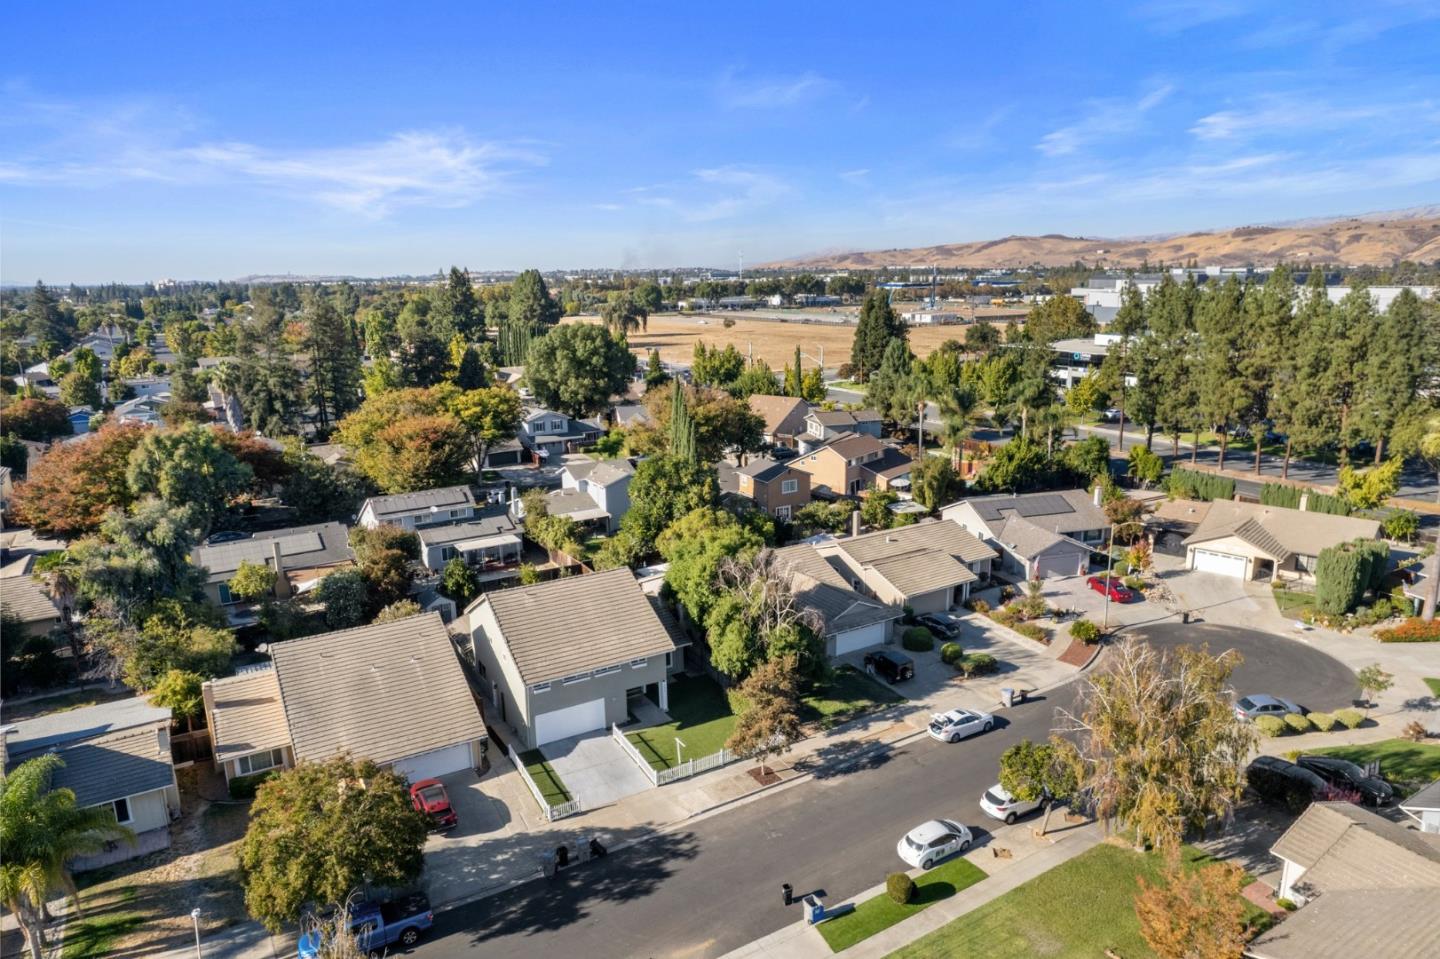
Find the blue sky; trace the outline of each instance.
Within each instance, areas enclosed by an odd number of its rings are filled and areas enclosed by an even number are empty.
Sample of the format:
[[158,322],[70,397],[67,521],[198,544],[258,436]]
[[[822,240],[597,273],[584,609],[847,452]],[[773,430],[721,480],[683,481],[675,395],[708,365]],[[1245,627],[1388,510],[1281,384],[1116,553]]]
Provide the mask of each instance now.
[[375,274],[430,271],[456,262],[474,268],[727,265],[831,249],[881,248],[1051,232],[1128,236],[1405,207],[1440,202],[1440,2],[1235,2],[846,4],[795,3],[659,4],[74,3],[15,0],[0,9],[7,49],[0,70],[0,279],[12,283],[231,277],[256,272]]

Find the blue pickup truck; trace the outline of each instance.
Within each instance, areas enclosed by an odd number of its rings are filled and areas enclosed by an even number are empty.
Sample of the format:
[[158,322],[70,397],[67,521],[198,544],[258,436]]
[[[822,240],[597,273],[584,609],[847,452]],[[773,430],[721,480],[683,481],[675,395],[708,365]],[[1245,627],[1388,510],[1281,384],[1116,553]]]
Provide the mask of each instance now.
[[[433,924],[433,915],[428,898],[417,893],[395,902],[377,903],[368,901],[359,903],[351,909],[350,927],[357,937],[360,948],[371,955],[379,955],[389,947],[397,944],[404,948],[411,948],[419,941],[421,934],[429,930]],[[322,942],[320,931],[312,929],[301,936],[298,945],[298,959],[314,959],[321,954]]]

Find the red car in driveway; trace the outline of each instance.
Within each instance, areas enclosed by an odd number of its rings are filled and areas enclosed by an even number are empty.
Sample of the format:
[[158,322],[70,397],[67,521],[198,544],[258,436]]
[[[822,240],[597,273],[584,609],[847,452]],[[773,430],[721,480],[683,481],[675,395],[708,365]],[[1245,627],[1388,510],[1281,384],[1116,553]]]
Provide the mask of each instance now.
[[410,793],[415,809],[429,818],[432,830],[446,831],[458,825],[458,816],[452,807],[444,786],[438,779],[423,779],[411,786]]
[[1128,602],[1134,598],[1133,592],[1122,583],[1117,577],[1092,576],[1087,579],[1087,584],[1091,589],[1106,595],[1113,601],[1123,603]]

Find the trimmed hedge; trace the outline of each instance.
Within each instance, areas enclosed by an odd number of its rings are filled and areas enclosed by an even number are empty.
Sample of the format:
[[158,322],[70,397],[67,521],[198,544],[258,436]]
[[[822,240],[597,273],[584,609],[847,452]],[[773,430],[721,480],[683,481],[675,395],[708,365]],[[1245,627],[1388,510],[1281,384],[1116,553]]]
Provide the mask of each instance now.
[[275,775],[279,770],[272,770],[231,778],[228,785],[230,796],[235,799],[253,799],[260,785]]
[[1440,619],[1426,620],[1416,617],[1411,617],[1394,627],[1378,630],[1375,635],[1381,643],[1401,643],[1440,642]]
[[1028,638],[1038,642],[1044,643],[1048,643],[1048,637],[1046,631],[1041,627],[1032,623],[1021,623],[1014,627],[1016,632]]
[[1334,712],[1334,718],[1349,729],[1354,729],[1359,727],[1364,721],[1364,716],[1360,711],[1352,708],[1344,708]]
[[928,652],[934,650],[934,637],[928,628],[916,626],[906,629],[902,637],[902,645],[906,650],[914,652]]
[[1345,614],[1356,607],[1366,592],[1377,588],[1383,583],[1388,559],[1389,547],[1384,541],[1358,539],[1322,549],[1316,564],[1316,608],[1318,612],[1332,616]]
[[1233,479],[1215,474],[1196,471],[1183,468],[1175,468],[1171,472],[1168,482],[1169,490],[1175,497],[1207,501],[1232,499],[1235,491],[1235,483]]
[[962,672],[968,677],[988,674],[995,671],[998,667],[998,662],[992,655],[984,653],[974,653],[964,655],[956,665],[958,670]]
[[1306,717],[1313,726],[1319,731],[1325,732],[1333,729],[1337,722],[1336,718],[1332,714],[1324,712],[1311,712]]
[[1267,482],[1262,487],[1260,495],[1260,501],[1262,505],[1299,509],[1301,496],[1308,491],[1304,488],[1273,482]]
[[1088,645],[1099,641],[1100,635],[1100,626],[1086,619],[1081,619],[1074,622],[1069,629],[1070,636],[1077,641]]
[[1312,725],[1310,721],[1306,716],[1296,713],[1286,713],[1283,718],[1284,722],[1290,729],[1297,733],[1304,733],[1312,730]]
[[1263,715],[1255,718],[1254,722],[1257,729],[1262,735],[1271,738],[1283,735],[1288,729],[1287,724],[1278,717],[1270,715]]
[[944,664],[954,666],[961,661],[964,655],[963,649],[958,643],[950,642],[941,645],[940,654],[941,659]]
[[915,884],[912,878],[906,873],[892,873],[887,878],[886,884],[887,894],[893,902],[903,905],[908,903],[912,900],[915,890]]
[[1351,508],[1342,498],[1333,495],[1311,492],[1307,499],[1305,511],[1346,516],[1351,515]]

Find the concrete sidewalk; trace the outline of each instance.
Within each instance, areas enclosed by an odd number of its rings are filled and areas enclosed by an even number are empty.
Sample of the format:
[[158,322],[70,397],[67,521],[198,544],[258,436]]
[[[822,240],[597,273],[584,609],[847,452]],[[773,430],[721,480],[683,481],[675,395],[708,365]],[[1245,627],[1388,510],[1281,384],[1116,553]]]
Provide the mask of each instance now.
[[[989,843],[973,849],[964,857],[987,873],[987,878],[843,951],[842,955],[856,959],[882,957],[961,917],[1093,847],[1103,838],[1103,828],[1096,822],[1067,826],[1058,810],[1052,818],[1052,830],[1045,841],[1032,836],[1039,820],[1029,819],[1014,826],[999,829]],[[723,959],[823,959],[835,954],[816,928],[802,920],[727,954]],[[849,900],[858,903],[886,892],[882,883]],[[998,846],[1011,850],[1015,858],[999,859],[990,851]],[[911,876],[922,876],[921,870],[910,870]]]

